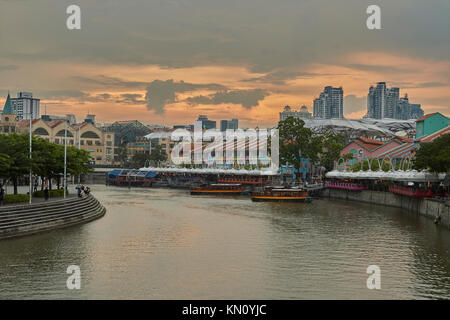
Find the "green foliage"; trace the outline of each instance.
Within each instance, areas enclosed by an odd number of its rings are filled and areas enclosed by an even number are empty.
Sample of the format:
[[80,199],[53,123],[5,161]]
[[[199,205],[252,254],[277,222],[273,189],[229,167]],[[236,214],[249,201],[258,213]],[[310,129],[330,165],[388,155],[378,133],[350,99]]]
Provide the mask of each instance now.
[[[341,134],[337,134],[330,132],[328,132],[323,135],[323,141],[322,152],[320,158],[320,164],[328,171],[332,170],[334,166],[334,162],[340,158],[340,153],[344,147],[345,137]],[[347,155],[343,157],[345,161],[347,156]]]
[[3,202],[4,204],[23,203],[29,202],[29,195],[27,194],[15,194],[13,195],[5,195],[5,199]]
[[[56,189],[54,190],[49,190],[49,197],[63,197],[64,195],[64,190],[62,189]],[[45,197],[45,194],[43,190],[40,190],[33,193],[33,197],[36,197],[41,198]],[[69,192],[67,189],[66,195],[70,193]]]
[[3,178],[8,176],[11,163],[12,163],[11,159],[9,155],[4,153],[0,153],[0,178]]
[[295,169],[299,169],[301,164],[301,158],[309,158],[312,164],[324,166],[328,170],[332,170],[335,161],[339,159],[341,150],[343,149],[344,137],[340,134],[335,134],[331,132],[327,132],[322,135],[314,135],[312,131],[308,128],[304,127],[304,121],[293,117],[289,117],[285,120],[279,122],[278,126],[280,138],[280,164],[287,165],[292,165]]
[[[0,149],[2,152],[0,155],[0,177],[12,180],[14,185],[14,193],[17,194],[17,178],[28,175],[31,168],[33,174],[45,178],[58,178],[64,173],[64,146],[55,144],[34,136],[32,138],[32,159],[29,159],[29,136],[26,134],[11,134],[9,135],[0,135]],[[84,150],[79,150],[73,146],[67,147],[67,174],[77,175],[88,173],[90,169],[89,165],[90,157],[89,153]]]
[[414,162],[414,168],[418,170],[428,169],[432,172],[442,173],[450,171],[450,134],[446,134],[429,143],[422,143],[419,148],[416,154]]
[[158,165],[162,162],[167,160],[167,155],[160,145],[158,145],[153,148],[152,147],[151,153],[149,157],[149,160],[156,162]]
[[135,153],[132,158],[128,164],[128,167],[136,169],[144,167],[147,161],[151,160],[151,156],[149,154],[143,153]]

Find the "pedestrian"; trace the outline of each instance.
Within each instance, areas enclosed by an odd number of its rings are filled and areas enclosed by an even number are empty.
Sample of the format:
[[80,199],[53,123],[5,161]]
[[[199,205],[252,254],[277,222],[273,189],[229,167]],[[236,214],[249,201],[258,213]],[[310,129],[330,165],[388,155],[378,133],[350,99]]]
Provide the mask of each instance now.
[[35,178],[34,187],[34,192],[37,192],[38,184],[37,178],[36,180]]
[[82,195],[81,196],[82,189],[82,185],[79,183],[76,188],[77,190],[78,197],[80,197],[81,199]]
[[47,186],[46,186],[44,190],[44,194],[45,200],[46,202],[49,198],[49,190]]
[[5,188],[4,190],[3,185],[0,185],[0,205],[2,206],[4,202],[5,196]]

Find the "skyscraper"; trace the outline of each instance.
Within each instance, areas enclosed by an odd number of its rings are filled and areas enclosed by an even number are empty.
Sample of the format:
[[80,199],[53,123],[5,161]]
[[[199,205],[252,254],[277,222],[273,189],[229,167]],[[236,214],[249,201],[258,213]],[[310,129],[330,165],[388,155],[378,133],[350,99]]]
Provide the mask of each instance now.
[[11,98],[11,104],[15,114],[17,114],[19,119],[29,120],[30,118],[35,119],[40,119],[40,99],[33,98],[32,93],[28,92],[19,92],[17,98]]
[[209,120],[207,116],[205,115],[199,115],[198,119],[194,121],[194,125],[196,125],[197,124],[200,128],[205,129],[215,129],[216,127],[216,121]]
[[231,120],[221,120],[220,125],[220,131],[224,132],[228,129],[238,130],[238,119],[233,119]]
[[423,115],[423,111],[421,108],[420,104],[410,104],[407,95],[403,98],[399,98],[399,88],[395,87],[391,88],[387,88],[385,82],[378,82],[376,87],[372,86],[369,88],[369,92],[367,100],[367,117],[369,118],[380,119],[387,118],[408,120],[409,119],[416,119]]
[[392,118],[399,119],[399,112],[398,108],[399,94],[399,88],[395,87],[391,88],[386,89],[386,102],[384,112],[384,117],[387,118]]
[[343,118],[343,91],[342,87],[337,88],[330,86],[326,86],[321,94],[320,92],[319,98],[316,98],[313,103],[313,111],[314,117],[323,118]]
[[386,107],[386,82],[378,82],[376,87],[371,86],[369,89],[369,92],[367,100],[368,118],[381,119],[384,117],[384,111]]

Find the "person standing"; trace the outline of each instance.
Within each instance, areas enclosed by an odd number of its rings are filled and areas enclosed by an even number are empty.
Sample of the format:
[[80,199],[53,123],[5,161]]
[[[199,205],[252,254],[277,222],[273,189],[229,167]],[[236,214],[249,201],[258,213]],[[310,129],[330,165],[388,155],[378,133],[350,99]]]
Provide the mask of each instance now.
[[5,197],[5,188],[4,190],[3,185],[0,185],[0,205],[3,205]]
[[46,186],[44,190],[44,194],[45,200],[46,202],[49,198],[49,190],[47,186]]
[[81,195],[82,189],[82,185],[79,183],[76,188],[77,190],[78,197],[80,198],[83,196]]

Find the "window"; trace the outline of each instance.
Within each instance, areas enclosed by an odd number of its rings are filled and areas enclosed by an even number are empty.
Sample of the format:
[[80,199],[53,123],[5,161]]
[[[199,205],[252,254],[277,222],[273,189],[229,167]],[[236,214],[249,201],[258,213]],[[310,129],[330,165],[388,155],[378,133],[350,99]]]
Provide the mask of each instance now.
[[100,139],[100,138],[95,132],[91,131],[86,131],[88,132],[84,132],[81,136],[81,138],[87,138],[96,139]]
[[47,130],[43,128],[38,128],[34,130],[33,133],[37,135],[41,135],[48,136],[49,134]]

